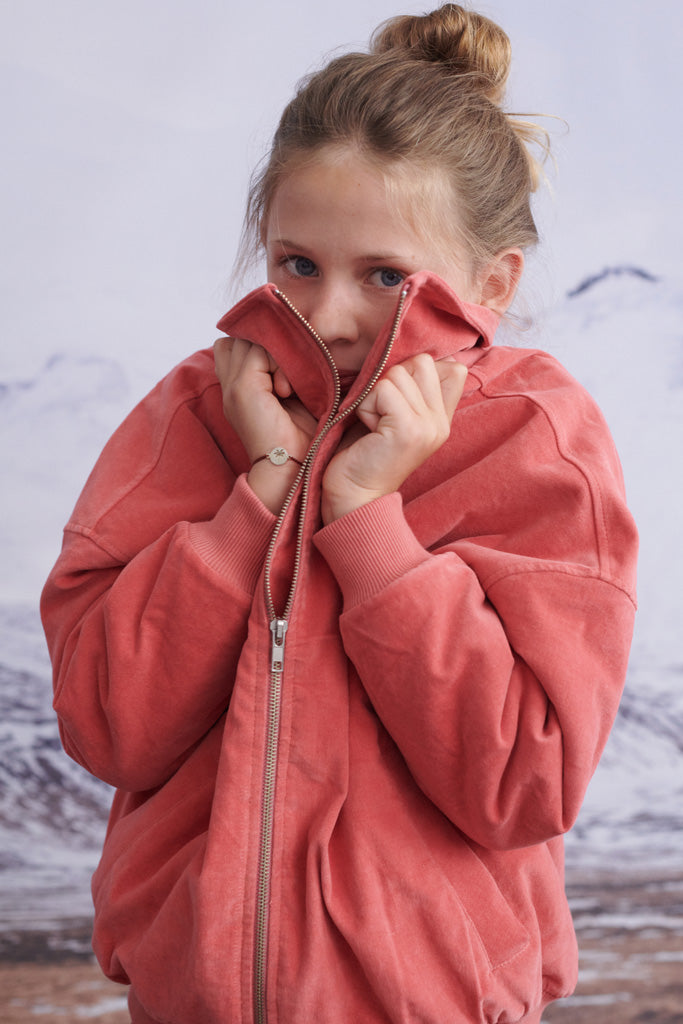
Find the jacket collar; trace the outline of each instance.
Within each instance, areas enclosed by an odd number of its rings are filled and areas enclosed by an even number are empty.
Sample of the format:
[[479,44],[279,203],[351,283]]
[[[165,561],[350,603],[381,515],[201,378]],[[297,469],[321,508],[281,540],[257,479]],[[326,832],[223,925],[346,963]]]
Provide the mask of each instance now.
[[[451,357],[471,367],[491,345],[500,317],[488,308],[464,302],[437,276],[429,272],[419,272],[404,281],[405,297],[399,324],[387,363],[387,368],[419,352],[429,353],[436,360]],[[223,332],[262,345],[285,370],[293,388],[307,408],[318,417],[326,415],[331,407],[334,393],[333,373],[325,355],[308,329],[285,304],[275,286],[267,284],[251,292],[219,320],[217,327]],[[348,396],[351,401],[368,382],[386,349],[395,321],[393,314],[382,327]]]

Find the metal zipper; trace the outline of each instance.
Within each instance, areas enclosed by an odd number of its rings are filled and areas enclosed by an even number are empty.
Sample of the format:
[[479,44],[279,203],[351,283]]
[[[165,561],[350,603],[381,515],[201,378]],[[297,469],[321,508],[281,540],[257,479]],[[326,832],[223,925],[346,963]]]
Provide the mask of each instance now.
[[273,828],[274,802],[278,745],[284,649],[284,638],[288,624],[287,620],[275,618],[270,623],[272,636],[270,681],[268,699],[266,750],[264,770],[259,867],[257,889],[257,906],[254,975],[254,1016],[257,1024],[265,1024],[266,1017],[265,996],[268,919]]
[[[271,660],[268,698],[257,891],[257,902],[254,971],[254,1024],[266,1024],[266,979],[268,932],[268,915],[270,899],[275,787],[276,783],[285,641],[299,576],[312,465],[323,439],[334,426],[355,410],[374,386],[386,366],[399,326],[408,289],[407,285],[401,292],[389,338],[375,372],[361,394],[342,413],[338,412],[341,396],[339,373],[328,348],[312,326],[281,291],[275,290],[277,296],[310,333],[325,355],[333,373],[335,388],[333,407],[327,420],[314,440],[286,497],[275,524],[266,556],[264,575],[265,602],[270,622],[271,638]],[[274,550],[286,515],[301,485],[301,497],[297,523],[297,534],[291,584],[282,615],[277,615],[272,594],[271,571]]]

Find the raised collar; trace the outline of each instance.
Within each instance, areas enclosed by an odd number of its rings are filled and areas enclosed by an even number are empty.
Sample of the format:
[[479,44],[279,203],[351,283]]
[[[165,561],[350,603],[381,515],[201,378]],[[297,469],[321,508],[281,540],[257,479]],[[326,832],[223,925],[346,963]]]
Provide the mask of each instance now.
[[[453,357],[469,366],[476,362],[492,342],[500,317],[488,308],[463,302],[441,278],[429,272],[419,272],[404,281],[405,296],[398,325],[386,366],[394,365],[417,353],[428,353],[435,359]],[[284,369],[294,390],[309,410],[319,418],[329,413],[334,398],[334,377],[328,360],[309,329],[289,308],[274,285],[266,284],[251,292],[219,320],[217,327],[223,332],[262,345]],[[396,318],[393,314],[383,326],[343,404],[353,400],[370,379],[387,346]]]

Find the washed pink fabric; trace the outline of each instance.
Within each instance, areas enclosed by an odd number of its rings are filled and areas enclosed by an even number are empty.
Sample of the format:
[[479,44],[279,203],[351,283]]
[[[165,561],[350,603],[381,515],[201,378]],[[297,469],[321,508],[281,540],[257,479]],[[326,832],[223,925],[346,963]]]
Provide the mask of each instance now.
[[[562,834],[572,826],[612,725],[623,685],[634,616],[636,533],[625,504],[621,470],[607,427],[591,398],[551,356],[539,351],[491,345],[497,318],[487,310],[461,303],[438,278],[419,273],[411,285],[389,364],[421,351],[466,362],[470,372],[448,442],[394,493],[323,527],[318,514],[321,477],[347,423],[330,431],[314,462],[300,578],[287,634],[278,752],[267,954],[268,1024],[503,1024],[539,1022],[544,1004],[573,991],[577,970],[576,943],[564,891]],[[132,984],[131,1011],[135,1024],[247,1024],[252,1021],[256,892],[270,646],[262,573],[274,519],[246,484],[247,454],[225,418],[211,354],[203,350],[181,364],[135,409],[106,446],[66,526],[63,550],[43,593],[43,616],[55,669],[55,703],[65,750],[84,767],[117,788],[104,850],[94,881],[95,951],[108,976]],[[330,368],[308,332],[267,285],[246,298],[219,323],[225,331],[263,344],[281,364],[298,395],[323,422],[334,398]],[[297,510],[294,504],[278,538],[272,575],[279,600],[290,584]],[[385,347],[388,324],[343,404],[352,402]]]

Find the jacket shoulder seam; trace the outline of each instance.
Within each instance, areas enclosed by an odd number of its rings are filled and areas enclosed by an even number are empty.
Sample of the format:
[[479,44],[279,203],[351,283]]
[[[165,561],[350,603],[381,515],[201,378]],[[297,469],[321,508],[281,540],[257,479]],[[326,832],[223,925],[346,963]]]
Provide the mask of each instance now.
[[637,604],[632,592],[628,585],[620,579],[607,576],[603,573],[594,571],[587,567],[557,564],[549,565],[534,565],[512,569],[502,569],[488,577],[480,580],[483,590],[487,592],[502,581],[516,576],[536,574],[555,574],[582,578],[604,584],[622,593],[635,608]]
[[122,566],[128,563],[131,554],[122,552],[112,545],[105,544],[102,540],[96,533],[94,528],[83,525],[73,521],[69,521],[64,528],[64,533],[74,534],[84,538],[115,561],[116,564]]
[[214,387],[220,387],[218,381],[210,381],[202,387],[186,393],[176,403],[167,421],[155,447],[151,452],[149,460],[140,470],[138,474],[127,483],[124,489],[117,493],[100,513],[95,521],[89,526],[74,519],[69,522],[68,527],[72,532],[78,532],[88,537],[109,553],[113,553],[97,540],[97,532],[99,524],[105,520],[119,504],[133,494],[155,470],[161,458],[176,418],[187,405],[200,398]]
[[[607,523],[605,517],[603,496],[599,480],[578,453],[573,450],[562,432],[552,409],[539,397],[520,390],[496,391],[493,381],[483,379],[481,390],[488,400],[503,400],[507,398],[520,399],[536,408],[542,416],[553,438],[556,449],[560,457],[574,468],[584,481],[589,494],[593,513],[593,525],[596,536],[596,549],[601,570],[610,561]],[[571,379],[567,374],[567,381]],[[548,354],[541,352],[542,356]],[[578,382],[573,382],[579,387]]]

